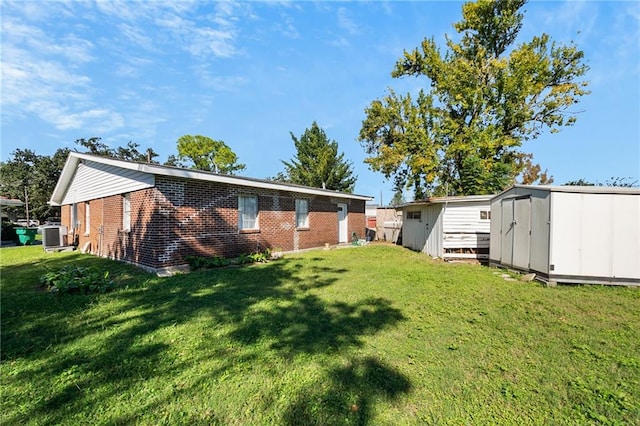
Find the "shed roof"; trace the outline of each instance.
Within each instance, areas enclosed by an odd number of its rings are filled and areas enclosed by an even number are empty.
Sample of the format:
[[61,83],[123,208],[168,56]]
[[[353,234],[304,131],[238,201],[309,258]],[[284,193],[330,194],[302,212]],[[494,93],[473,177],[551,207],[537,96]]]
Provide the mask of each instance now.
[[514,185],[509,188],[493,197],[493,198],[497,198],[515,189],[522,189],[539,190],[551,192],[573,193],[594,194],[621,194],[640,195],[640,188],[636,187],[624,187],[602,186],[575,186],[567,185],[563,186],[541,185]]
[[24,204],[25,203],[18,199],[12,199],[5,197],[0,196],[0,206],[23,206]]
[[495,195],[470,195],[468,196],[457,196],[435,197],[429,197],[423,200],[419,200],[403,204],[396,208],[400,210],[418,206],[422,206],[432,204],[441,204],[471,202],[478,202],[476,203],[486,202],[488,203]]
[[205,171],[129,161],[83,153],[71,152],[68,157],[52,195],[49,203],[53,205],[61,205],[67,191],[72,182],[79,164],[85,161],[89,161],[127,170],[158,176],[165,176],[229,184],[257,188],[279,190],[306,194],[330,196],[340,198],[370,201],[373,197],[316,188],[305,186],[237,176],[223,175]]

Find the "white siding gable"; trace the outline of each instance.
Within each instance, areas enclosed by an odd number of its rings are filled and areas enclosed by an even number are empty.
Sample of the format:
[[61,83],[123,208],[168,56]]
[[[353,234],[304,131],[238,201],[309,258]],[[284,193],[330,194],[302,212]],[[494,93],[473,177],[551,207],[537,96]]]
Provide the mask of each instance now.
[[131,170],[91,161],[84,160],[79,163],[72,180],[64,197],[61,204],[70,204],[134,191],[155,186],[155,180],[154,175],[135,170]]

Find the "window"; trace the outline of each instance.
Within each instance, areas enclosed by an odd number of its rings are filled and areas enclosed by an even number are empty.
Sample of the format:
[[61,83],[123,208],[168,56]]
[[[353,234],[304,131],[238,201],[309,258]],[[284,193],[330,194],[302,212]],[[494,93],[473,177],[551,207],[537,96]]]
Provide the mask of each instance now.
[[130,193],[125,193],[127,194],[123,194],[123,207],[122,226],[123,231],[130,231],[131,225],[131,210]]
[[249,229],[257,229],[258,227],[257,219],[258,209],[257,196],[238,196],[238,205],[239,213],[238,217],[239,221],[239,226],[238,224],[240,230]]
[[87,237],[90,233],[90,204],[89,202],[85,202],[85,234]]
[[421,220],[421,211],[408,211],[407,214],[407,219]]
[[491,212],[489,211],[484,210],[480,211],[480,219],[483,220],[487,220],[491,219]]
[[308,204],[308,200],[302,199],[295,199],[296,215],[296,228],[308,228],[309,224],[308,223],[308,215],[309,211]]
[[71,207],[71,224],[70,224],[72,229],[76,229],[78,225],[78,212],[77,203],[73,203]]

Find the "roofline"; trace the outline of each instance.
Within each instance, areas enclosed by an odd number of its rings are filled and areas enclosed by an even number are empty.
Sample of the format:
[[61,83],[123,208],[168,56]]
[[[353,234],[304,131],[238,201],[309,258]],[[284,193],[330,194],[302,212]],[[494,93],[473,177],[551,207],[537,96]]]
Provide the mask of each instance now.
[[307,194],[329,196],[340,198],[370,201],[374,197],[323,189],[287,183],[281,183],[265,180],[227,175],[222,175],[210,172],[192,169],[187,169],[153,164],[141,163],[75,152],[70,152],[50,200],[49,205],[61,205],[64,194],[74,175],[78,164],[82,160],[90,161],[130,170],[156,175],[222,183],[258,188],[302,193]]
[[399,209],[407,208],[417,206],[421,206],[433,204],[458,203],[480,201],[486,201],[488,202],[495,197],[495,193],[491,195],[479,195],[457,196],[433,197],[429,197],[423,200],[419,200],[403,204],[397,207]]
[[550,185],[522,185],[516,184],[496,195],[493,198],[499,197],[512,189],[523,189],[540,190],[552,192],[571,193],[583,193],[606,194],[617,194],[640,195],[640,188],[636,187],[625,187],[603,186],[576,186],[566,185],[562,186]]

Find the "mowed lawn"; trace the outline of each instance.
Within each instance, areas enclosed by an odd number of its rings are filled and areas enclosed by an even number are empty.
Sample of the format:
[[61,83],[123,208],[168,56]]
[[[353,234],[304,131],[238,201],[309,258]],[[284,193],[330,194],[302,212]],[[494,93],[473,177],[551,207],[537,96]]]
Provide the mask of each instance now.
[[[1,424],[113,424],[330,425],[353,424],[389,425],[410,424],[640,424],[640,290],[620,287],[570,286],[546,288],[537,283],[507,282],[488,267],[445,263],[387,244],[344,249],[311,251],[265,264],[196,272],[162,279],[127,265],[76,253],[44,254],[40,246],[1,249]],[[42,291],[37,284],[40,274],[66,264],[93,265],[109,271],[120,287],[109,294],[90,296],[59,296]]]

